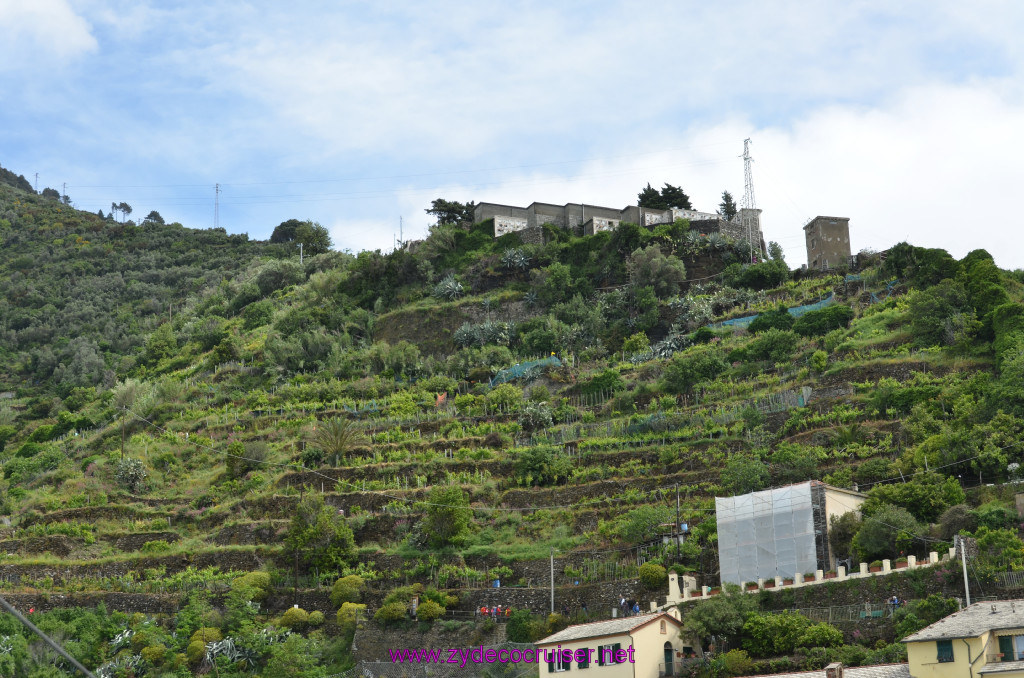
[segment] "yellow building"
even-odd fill
[[[1024,678],[1024,600],[1006,600],[1002,601],[976,603],[933,624],[903,639],[907,646],[911,678],[981,678],[987,676],[997,676],[1001,678]]]
[[[538,666],[540,678],[550,678],[550,674],[565,672],[578,673],[578,678],[662,678],[680,675],[680,668],[686,660],[698,657],[701,651],[696,643],[684,642],[680,635],[681,624],[678,609],[673,607],[669,612],[661,612],[571,626],[537,642],[537,648],[545,652]]]

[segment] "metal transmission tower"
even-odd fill
[[[741,206],[741,213],[748,231],[748,243],[751,249],[751,264],[754,260],[754,251],[757,250],[760,259],[764,259],[761,250],[760,224],[756,204],[752,174],[752,160],[749,150],[751,139],[747,137],[744,141],[744,151],[742,157],[744,161],[745,191]],[[757,240],[756,245],[753,237],[755,224],[757,232]]]
[[[215,183],[215,199],[214,222],[214,228],[219,227],[219,195],[220,191],[219,187],[219,183]]]
[[[742,206],[751,209],[756,209],[756,203],[752,175],[752,159],[749,152],[750,137],[744,140],[744,150],[743,154],[745,182],[745,192]]]

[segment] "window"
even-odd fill
[[[598,646],[598,665],[601,666],[612,665],[620,663],[617,659],[617,655],[621,647],[620,643]]]
[[[579,669],[589,668],[591,650],[588,648],[584,648],[585,652],[582,652],[582,659],[576,663]],[[580,654],[576,654],[577,658],[581,656]]]
[[[953,648],[951,640],[941,640],[937,642],[937,661],[941,663],[954,661]]]
[[[550,656],[552,660],[548,662],[548,673],[569,671],[571,667],[571,654],[569,660],[566,660],[561,653],[567,650],[553,649]],[[567,652],[572,652],[571,650]]]
[[[667,633],[666,626],[666,622],[667,621],[663,620],[660,623],[660,632],[661,634],[665,634]]]

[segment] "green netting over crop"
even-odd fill
[[[808,312],[818,310],[826,307],[834,303],[833,294],[830,292],[828,296],[820,301],[812,304],[790,308],[788,310],[789,314],[795,317],[800,317]],[[759,314],[755,315],[732,319],[709,325],[709,327],[718,327],[733,326],[746,327],[757,318]]]
[[[531,361],[524,362],[517,364],[498,372],[490,382],[490,385],[493,386],[523,377],[531,370],[539,370],[547,366],[562,366],[561,361],[555,355],[550,357]]]

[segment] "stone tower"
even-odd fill
[[[849,218],[822,216],[818,216],[808,222],[804,227],[807,252],[808,267],[813,269],[824,270],[847,264],[851,255],[851,251],[849,235]]]

